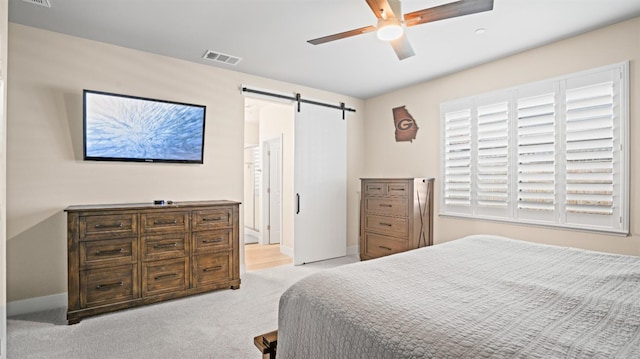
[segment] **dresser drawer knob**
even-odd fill
[[[219,266],[205,268],[204,267],[203,272],[209,272],[221,270],[223,267],[219,265]]]
[[[156,244],[152,247],[157,249],[164,248],[168,248],[177,247],[178,242],[173,242],[175,243],[167,244]]]
[[[164,225],[177,224],[177,219],[175,219],[171,221],[162,221],[154,220],[153,224],[156,225]]]
[[[165,274],[159,275],[154,277],[155,280],[160,280],[174,278],[178,277],[178,274],[176,273],[168,273],[170,274]]]
[[[221,238],[217,238],[213,239],[203,239],[202,242],[203,243],[207,244],[212,243],[218,243],[222,242],[223,239]]]
[[[119,224],[109,225],[95,224],[95,228],[102,228],[106,229],[113,228],[121,228],[123,227],[123,223],[121,222],[117,223]]]
[[[124,282],[122,281],[119,282],[107,284],[98,284],[96,287],[97,290],[107,290],[112,289],[118,287],[124,286]]]
[[[383,207],[391,208],[393,206],[390,204],[381,204],[378,206]]]
[[[215,217],[209,218],[205,217],[201,220],[206,221],[221,221],[223,218],[219,216],[220,217]]]
[[[379,248],[389,251],[392,251],[392,249],[388,247],[384,246],[379,246]]]
[[[392,227],[392,224],[388,223],[384,223],[380,222],[379,224],[382,226]]]
[[[96,256],[104,256],[120,254],[125,252],[124,249],[125,248],[119,248],[121,249],[117,249],[104,251],[97,250],[95,253]]]

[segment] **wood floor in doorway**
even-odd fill
[[[247,272],[268,268],[292,264],[292,258],[281,253],[279,244],[263,245],[255,243],[257,244],[249,244],[245,245],[245,267]]]

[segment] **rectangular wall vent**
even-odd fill
[[[208,60],[227,64],[231,65],[235,65],[242,60],[240,58],[218,52],[216,52],[209,50],[207,50],[203,56],[204,59]]]
[[[28,3],[42,6],[50,8],[51,6],[49,0],[21,0],[24,2]]]

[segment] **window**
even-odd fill
[[[443,157],[441,168],[441,214],[591,230],[624,234],[628,234],[628,63],[623,63],[492,93],[452,101],[441,104],[441,146]]]

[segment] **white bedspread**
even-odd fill
[[[280,301],[278,344],[277,358],[334,358],[338,359],[379,358],[640,358],[640,257],[624,256],[535,244],[493,236],[475,236],[370,261],[351,264],[315,274],[296,283],[283,294]]]

